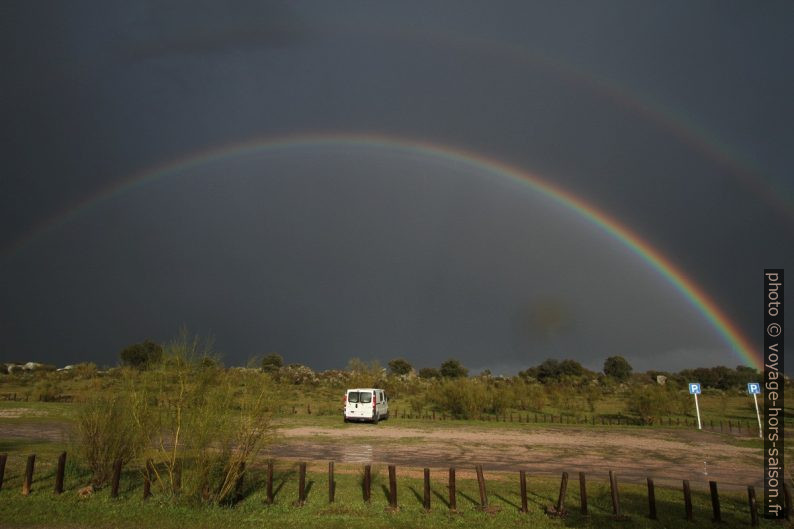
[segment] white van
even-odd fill
[[[387,419],[389,414],[388,407],[388,399],[384,390],[377,388],[357,388],[346,390],[344,401],[344,422],[353,421],[370,421],[377,424],[380,419]]]

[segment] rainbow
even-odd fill
[[[190,154],[142,171],[103,189],[40,223],[30,230],[4,253],[10,255],[44,234],[70,221],[90,208],[154,181],[211,163],[246,155],[311,147],[331,146],[336,148],[355,147],[379,148],[450,161],[475,170],[512,179],[547,197],[593,224],[622,244],[653,269],[680,293],[710,324],[744,363],[760,370],[764,365],[753,352],[755,348],[734,323],[726,316],[705,291],[685,275],[682,271],[650,244],[606,213],[573,194],[531,173],[481,154],[441,144],[377,134],[351,134],[329,133],[257,138]]]
[[[440,47],[471,54],[487,54],[492,58],[510,61],[518,65],[530,65],[541,68],[572,85],[583,88],[638,117],[654,125],[730,175],[741,185],[752,192],[772,208],[781,219],[794,228],[794,209],[791,196],[766,180],[755,164],[732,149],[714,133],[695,121],[685,112],[667,107],[650,96],[632,89],[625,83],[593,72],[583,66],[567,61],[562,57],[549,54],[548,50],[532,49],[506,41],[488,39],[437,29],[430,31],[421,28],[370,24],[365,27],[353,24],[339,23],[337,30],[346,33],[360,33],[389,38],[402,42],[420,42],[425,45]]]

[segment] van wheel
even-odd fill
[[[379,421],[379,414],[376,414],[373,419],[373,424],[375,424],[377,425]]]
[[[344,423],[348,423],[349,422],[347,417],[345,416],[343,416],[343,421]]]

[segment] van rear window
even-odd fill
[[[348,393],[347,400],[348,403],[356,404],[357,403],[370,403],[372,398],[372,392],[352,392],[352,391]]]

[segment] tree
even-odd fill
[[[406,375],[410,373],[413,368],[409,362],[402,358],[396,358],[387,363],[392,374],[399,375]]]
[[[262,370],[270,373],[279,371],[280,368],[283,367],[283,358],[279,354],[275,353],[271,353],[263,358],[262,363]]]
[[[582,365],[578,362],[574,360],[568,359],[564,359],[559,364],[559,372],[560,376],[579,376],[583,375],[585,371]]]
[[[560,374],[560,365],[559,361],[552,359],[547,359],[538,365],[527,369],[526,371],[522,372],[524,377],[532,377],[543,383],[553,379],[559,378]]]
[[[121,351],[120,356],[123,364],[129,366],[142,370],[146,369],[150,366],[158,363],[162,360],[163,354],[163,350],[162,346],[147,339],[144,342],[130,345]]]
[[[606,359],[604,363],[603,371],[605,375],[610,376],[620,381],[624,381],[628,379],[632,372],[632,368],[628,361],[621,356],[613,356]]]
[[[466,377],[468,374],[468,369],[462,366],[462,364],[457,359],[449,359],[442,363],[439,371],[441,376],[445,378],[457,378]]]

